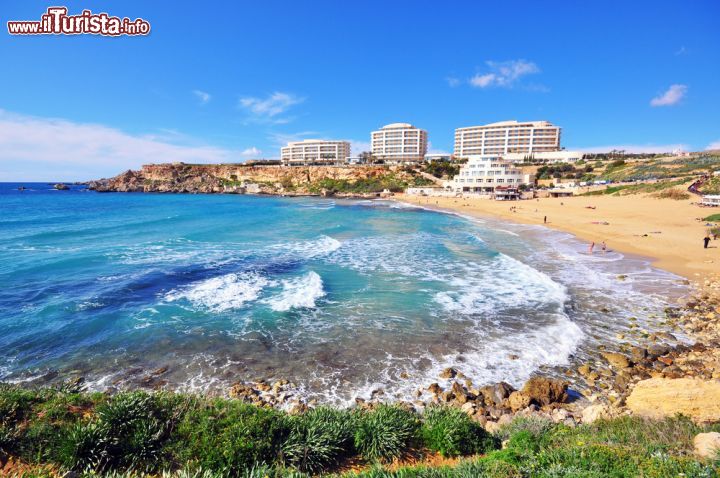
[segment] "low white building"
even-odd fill
[[[709,206],[720,207],[720,195],[704,195],[702,199],[702,204],[705,206]]]
[[[486,194],[494,193],[496,187],[519,187],[523,185],[529,185],[534,183],[534,175],[524,174],[521,169],[515,168],[510,162],[497,157],[490,156],[470,155],[467,163],[461,167],[459,174],[455,176],[452,182],[453,191]]]
[[[584,152],[576,151],[558,150],[560,151],[540,152],[536,152],[531,154],[519,153],[508,153],[501,156],[504,159],[515,163],[519,163],[527,161],[530,162],[561,163],[576,163],[584,158]]]
[[[426,162],[450,162],[452,159],[452,155],[449,153],[427,153],[424,158]]]

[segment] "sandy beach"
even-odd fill
[[[570,233],[590,243],[595,241],[595,253],[601,254],[601,242],[606,241],[607,248],[650,258],[655,266],[685,277],[694,284],[701,286],[718,275],[720,260],[720,240],[712,241],[708,249],[703,249],[703,239],[708,229],[703,221],[696,220],[712,214],[717,211],[692,204],[698,199],[684,200],[659,199],[644,195],[549,198],[509,202],[475,198],[452,198],[411,196],[403,194],[396,196],[397,200],[432,208],[450,210],[477,217],[491,216],[518,223],[544,225],[544,217],[548,217],[545,226]]]

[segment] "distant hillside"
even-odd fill
[[[347,196],[364,195],[373,196],[385,190],[399,192],[409,186],[424,185],[432,183],[411,168],[399,166],[317,166],[299,167],[261,166],[238,164],[206,164],[165,163],[145,165],[138,171],[129,170],[113,178],[91,181],[88,188],[101,192],[138,192],[242,194],[247,193],[297,195],[334,195]]]

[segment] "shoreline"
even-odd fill
[[[456,198],[412,196],[405,194],[394,195],[393,200],[434,210],[461,214],[481,219],[486,218],[500,219],[519,224],[542,226],[567,233],[586,243],[595,242],[594,254],[600,254],[602,240],[606,241],[608,249],[645,258],[655,267],[678,275],[686,279],[696,288],[701,289],[711,281],[718,278],[718,265],[720,261],[720,243],[712,240],[709,249],[702,248],[702,238],[707,228],[697,218],[709,215],[709,211],[693,205],[691,201],[679,201],[641,196],[612,197],[608,196],[557,198],[546,198],[522,201],[497,201],[479,198]],[[547,215],[547,223],[542,222]]]

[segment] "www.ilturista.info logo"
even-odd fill
[[[52,34],[59,35],[64,34],[68,35],[89,34],[109,36],[136,35],[148,35],[150,31],[150,23],[141,18],[133,19],[110,16],[106,13],[95,14],[88,10],[84,10],[78,15],[67,15],[68,9],[64,7],[49,7],[46,13],[42,15],[40,21],[7,21],[9,35],[33,35]]]

